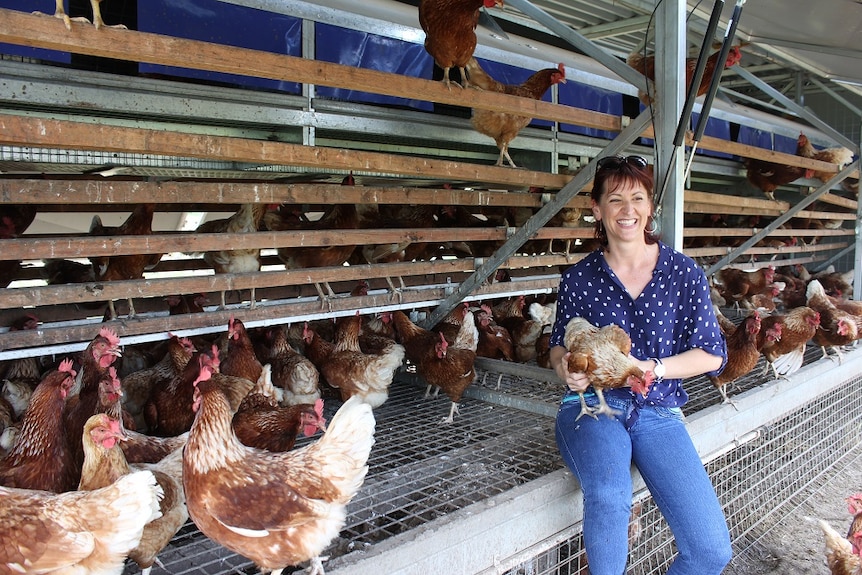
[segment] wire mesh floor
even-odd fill
[[[400,377],[391,386],[389,399],[374,411],[377,422],[374,447],[369,460],[369,472],[361,490],[349,505],[345,528],[324,554],[333,558],[370,547],[390,537],[401,534],[450,513],[546,475],[563,467],[555,444],[552,417],[465,397],[452,426],[439,423],[449,413],[450,401],[445,395],[424,398],[425,388]],[[253,563],[206,538],[190,520],[159,556],[152,575],[259,573]],[[638,542],[633,552],[633,573],[653,573],[670,562],[675,552],[660,514],[648,498],[639,503]],[[510,396],[557,406],[562,390],[559,382],[478,371],[475,385]],[[583,573],[585,560],[576,534],[574,539],[548,552],[525,567],[512,573]],[[685,412],[689,414],[721,402],[719,393],[705,377],[688,379],[685,386],[691,397]],[[737,381],[729,395],[752,389],[771,378],[764,374],[765,362],[762,357],[753,372]],[[711,470],[719,487],[730,492],[740,479],[728,470]],[[730,498],[728,514],[735,518],[738,508],[763,508],[768,502]],[[770,487],[771,505],[775,506],[789,494]],[[326,401],[325,415],[330,419],[341,402]],[[823,355],[820,349],[808,349],[805,362],[815,361]],[[123,575],[138,573],[137,565],[129,562]],[[553,566],[552,570],[537,570],[540,565]]]

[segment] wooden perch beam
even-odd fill
[[[237,206],[244,203],[287,204],[320,204],[324,205],[352,203],[488,206],[539,208],[544,204],[542,194],[480,190],[414,188],[404,187],[343,186],[338,184],[312,183],[278,184],[269,183],[141,181],[61,179],[0,179],[0,204],[22,204],[51,205],[88,204],[101,208],[107,204],[129,204],[146,203],[169,204],[220,204],[220,211],[226,211],[229,205]],[[591,202],[587,196],[577,196],[566,206],[588,208]]]
[[[449,90],[440,82],[290,56],[130,30],[103,28],[97,30],[91,25],[72,21],[72,31],[67,31],[61,20],[0,8],[0,42],[57,50],[123,60],[213,71],[239,75],[365,91],[378,94],[416,99],[420,93],[423,100],[460,106],[516,113],[522,115],[612,131],[621,131],[620,117],[537,100],[475,90]]]
[[[314,167],[323,165],[330,169],[371,171],[415,177],[420,176],[437,179],[454,179],[507,185],[519,188],[534,186],[550,189],[560,189],[570,180],[571,176],[427,158],[332,148],[312,147],[287,143],[198,134],[143,129],[11,115],[0,115],[0,144],[24,146],[150,154],[291,166]]]
[[[421,93],[421,99],[432,102],[504,112],[615,132],[622,131],[623,121],[620,117],[537,100],[478,90],[449,90],[440,82],[284,55],[129,30],[107,28],[95,29],[92,25],[72,21],[72,31],[66,30],[61,20],[0,8],[0,42],[50,49],[137,62],[143,62],[248,76],[358,90],[385,95],[416,99]],[[830,172],[838,172],[836,165],[706,136],[699,143],[699,148]],[[342,161],[327,165],[334,168],[375,170],[374,166],[344,165]],[[527,185],[542,185],[547,188],[557,189],[563,186],[523,182]],[[654,137],[651,128],[643,132],[644,137]],[[509,184],[511,180],[480,180]],[[438,171],[437,177],[456,175]],[[287,163],[282,159],[272,161],[277,164]],[[687,136],[688,146],[694,142]]]

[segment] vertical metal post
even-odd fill
[[[303,18],[301,32],[302,57],[309,59],[316,59],[315,36],[315,22]],[[303,84],[301,89],[303,97],[306,99],[306,110],[309,112],[314,112],[313,103],[316,96],[316,85],[312,84]],[[303,126],[302,131],[302,135],[303,145],[310,146],[316,145],[316,130],[314,126]]]
[[[681,0],[664,0],[656,11],[656,104],[658,111],[655,132],[656,151],[655,158],[655,179],[658,188],[663,188],[660,224],[662,240],[676,249],[682,249],[683,223],[684,162],[677,158],[677,149],[673,142],[683,105],[683,88],[685,76],[686,43],[685,12],[686,4]]]
[[[860,201],[861,196],[857,191],[857,215],[855,225],[855,245],[853,261],[854,262],[853,299],[858,300],[862,299],[862,201]],[[859,178],[857,182],[857,187],[862,181],[862,159],[856,161]],[[862,129],[860,129],[860,145],[859,150],[862,150]]]

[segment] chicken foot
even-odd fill
[[[321,308],[326,307],[331,313],[332,309],[331,298],[335,297],[335,294],[328,282],[324,281],[323,283],[326,288],[328,295],[324,294],[322,289],[319,283],[315,282],[314,285],[318,293],[321,300]]]
[[[458,403],[452,402],[450,410],[448,417],[442,419],[440,423],[443,424],[452,424],[454,421],[454,414],[460,414]]]
[[[330,556],[319,556],[313,558],[309,560],[308,575],[325,575],[325,573],[322,562],[328,560]]]
[[[737,407],[735,402],[728,397],[724,388],[724,385],[722,385],[717,388],[721,395],[723,399],[722,404],[730,404],[737,411],[739,411],[738,407]]]
[[[587,405],[583,393],[579,393],[581,405],[581,411],[574,421],[576,421],[585,414],[598,420],[598,415],[603,414],[613,417],[620,415],[619,411],[612,408],[608,405],[603,395],[603,392],[600,388],[596,387],[594,389],[600,405],[596,408],[592,408]]]
[[[508,144],[501,144],[500,147],[500,154],[497,161],[495,165],[498,166],[504,166],[504,158],[508,161],[509,165],[513,168],[517,168],[517,166],[514,162],[510,156],[508,152]]]

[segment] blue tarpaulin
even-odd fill
[[[737,139],[738,143],[744,144],[771,150],[772,148],[772,133],[762,130],[741,125],[740,125]]]
[[[566,84],[559,84],[559,103],[574,107],[619,116],[623,113],[623,98],[622,94],[576,82],[568,81]],[[567,132],[607,139],[613,139],[618,133],[599,129],[567,124],[560,124],[560,131]]]
[[[293,56],[301,56],[301,19],[222,2],[215,0],[147,0],[138,4],[138,30],[160,34]],[[160,74],[199,79],[226,84],[277,90],[297,94],[301,91],[298,83],[238,75],[141,63],[139,70],[143,74]]]
[[[316,24],[316,60],[408,76],[431,79],[433,64],[433,60],[421,45],[377,35],[324,24]],[[347,89],[319,86],[316,93],[322,97],[357,102],[405,106],[430,111],[434,104],[423,100],[394,97]]]
[[[71,54],[67,52],[37,48],[32,48],[15,44],[0,43],[0,53],[59,63],[71,63]],[[30,13],[34,11],[40,11],[46,14],[53,15],[55,8],[55,2],[51,0],[0,0],[0,8]],[[65,0],[64,5],[67,15],[69,8],[69,0]],[[58,26],[58,30],[63,29]]]
[[[729,141],[731,140],[730,126],[730,122],[713,117],[709,117],[704,131],[704,135]],[[708,156],[722,158],[733,158],[733,154],[702,149],[698,148],[696,153]],[[696,113],[692,113],[691,125],[693,130],[697,125],[700,115]]]

